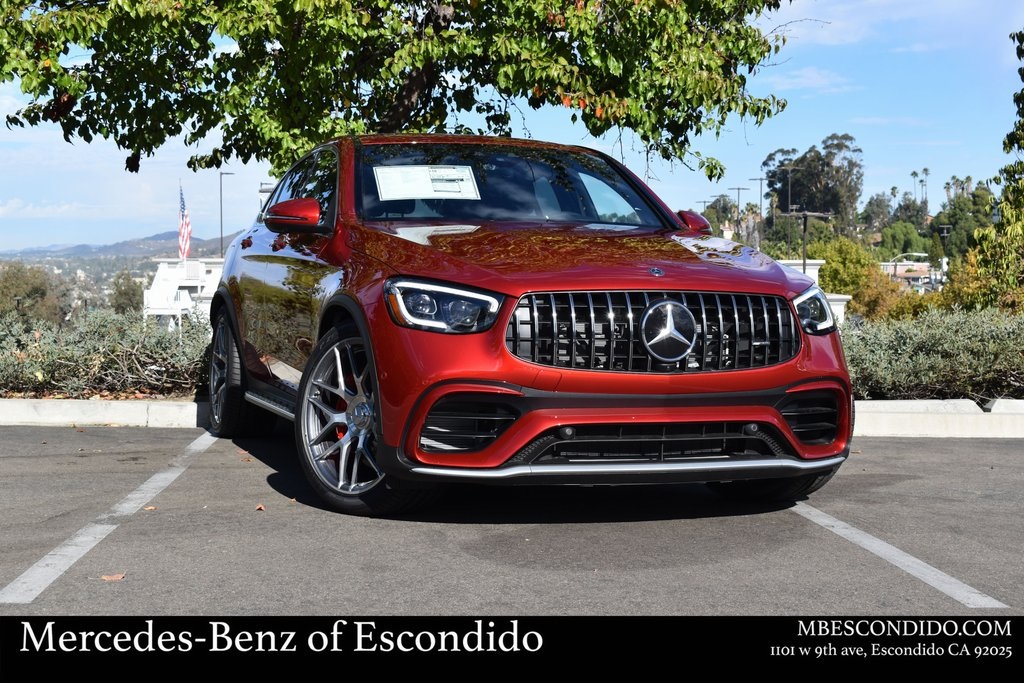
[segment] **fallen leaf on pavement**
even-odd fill
[[[253,458],[251,457],[246,457],[239,459],[244,462],[253,462]]]
[[[258,511],[265,511],[266,507],[262,504],[258,504],[255,509]]]
[[[125,577],[125,571],[120,573],[111,575],[104,575],[99,578],[105,581],[122,581]]]
[[[157,507],[155,506],[147,506],[143,508],[143,510],[148,511],[152,511],[157,509]]]

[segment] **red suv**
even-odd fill
[[[251,228],[231,244],[211,313],[214,331],[209,374],[212,432],[220,436],[245,435],[268,425],[268,411],[293,421],[297,450],[309,482],[329,507],[355,514],[391,514],[419,501],[432,485],[444,482],[583,484],[704,482],[727,494],[775,498],[801,497],[824,485],[848,455],[852,423],[851,390],[839,336],[825,296],[806,276],[782,267],[752,248],[712,236],[698,214],[671,212],[639,179],[615,160],[593,150],[513,139],[435,136],[371,136],[334,140],[313,150],[284,175]]]

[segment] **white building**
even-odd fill
[[[143,316],[157,318],[158,323],[173,329],[175,325],[180,326],[183,317],[202,316],[209,317],[211,301],[219,282],[224,260],[218,257],[183,260],[167,258],[155,260],[159,265],[150,287],[144,291]]]

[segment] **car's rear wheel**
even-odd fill
[[[295,423],[296,445],[306,477],[323,501],[336,510],[352,514],[367,515],[391,514],[407,508],[419,501],[422,492],[392,488],[377,461],[377,449],[381,431],[376,373],[371,350],[353,326],[334,327],[324,335],[313,350],[300,386],[298,411]]]
[[[210,433],[221,438],[266,434],[273,430],[277,418],[244,400],[245,379],[238,346],[228,314],[222,309],[216,314],[213,325],[213,335],[208,358],[208,388]]]
[[[789,501],[807,496],[823,487],[834,476],[837,467],[827,472],[804,475],[796,477],[779,479],[747,480],[724,482],[711,482],[707,484],[712,490],[728,498],[762,501]]]

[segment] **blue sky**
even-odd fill
[[[953,175],[979,180],[993,176],[1006,161],[1001,142],[1017,116],[1011,97],[1022,85],[1010,32],[1024,29],[1024,4],[1013,0],[798,0],[759,20],[766,30],[783,31],[789,40],[780,53],[748,82],[751,92],[760,95],[773,93],[788,100],[786,111],[759,127],[734,117],[719,138],[699,138],[693,148],[724,161],[727,170],[723,181],[711,183],[699,172],[657,160],[648,164],[630,137],[594,139],[568,120],[567,109],[525,110],[532,137],[599,148],[619,156],[674,208],[699,208],[703,202],[736,186],[751,188],[741,194],[741,202],[756,202],[762,160],[778,147],[804,150],[833,133],[850,133],[862,149],[865,174],[862,202],[877,192],[913,191],[912,170],[930,169],[929,196],[933,213],[944,199],[943,183]],[[109,243],[177,228],[178,186],[180,178],[196,237],[215,237],[219,230],[218,170],[193,173],[184,164],[194,149],[173,141],[143,162],[138,175],[123,171],[124,152],[105,142],[67,144],[55,127],[8,130],[0,126],[0,250],[68,243]],[[219,170],[236,174],[223,177],[225,234],[249,226],[257,210],[259,183],[271,181],[265,164],[231,164]],[[14,111],[24,101],[16,85],[0,84],[0,115]]]

